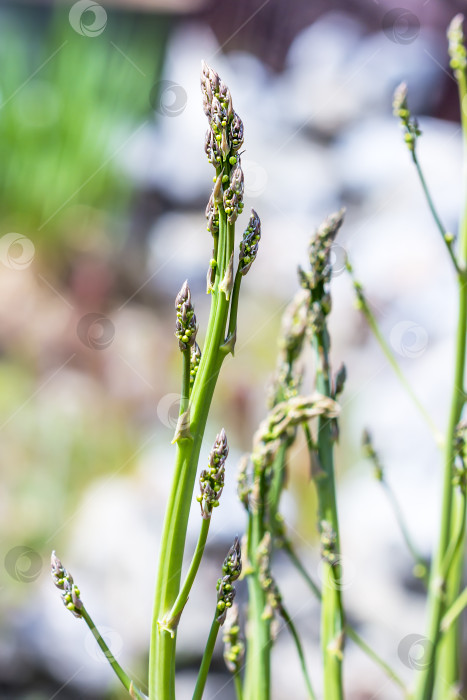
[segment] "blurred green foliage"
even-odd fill
[[[66,242],[73,242],[75,217],[82,227],[95,208],[106,211],[111,218],[109,226],[114,234],[123,228],[118,222],[127,209],[133,185],[121,166],[122,150],[145,120],[152,118],[150,99],[151,87],[159,80],[168,29],[168,20],[153,15],[139,16],[122,13],[108,13],[105,30],[97,36],[82,36],[69,23],[68,7],[49,14],[44,10],[27,12],[24,7],[17,12],[2,10],[0,26],[0,164],[0,233],[19,232],[29,237],[40,250],[49,245],[52,258]]]

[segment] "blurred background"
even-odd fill
[[[403,640],[424,632],[424,596],[391,510],[359,448],[362,430],[368,426],[419,549],[429,557],[435,533],[440,499],[440,456],[429,429],[399,384],[359,314],[343,261],[348,254],[386,337],[414,389],[439,429],[444,430],[451,385],[456,302],[455,278],[442,241],[430,217],[391,106],[393,90],[402,79],[408,82],[410,104],[421,123],[420,160],[447,230],[456,231],[461,197],[461,138],[456,88],[448,67],[446,25],[466,4],[458,0],[121,0],[62,2],[0,2],[0,399],[0,696],[28,700],[123,697],[90,632],[64,610],[48,574],[49,551],[55,549],[80,586],[85,604],[119,660],[144,685],[157,553],[175,449],[170,445],[178,409],[180,358],[174,334],[173,299],[186,277],[190,278],[202,339],[208,313],[204,279],[212,248],[203,213],[212,185],[212,170],[203,153],[205,122],[199,88],[200,61],[205,58],[229,86],[245,127],[245,205],[260,212],[263,234],[258,259],[243,284],[236,355],[224,364],[207,432],[202,463],[219,428],[224,425],[231,445],[223,502],[212,523],[207,556],[179,629],[179,699],[190,698],[208,630],[215,593],[211,586],[234,534],[244,532],[245,518],[235,494],[236,468],[266,410],[267,387],[274,369],[281,314],[297,288],[296,265],[306,263],[309,237],[325,215],[345,205],[348,216],[333,252],[332,352],[335,368],[344,360],[349,377],[343,399],[338,471],[344,563],[344,594],[350,620],[407,681],[414,677],[420,651]],[[293,451],[283,508],[290,534],[310,573],[319,580],[315,501],[306,452],[300,439]],[[302,634],[316,688],[320,688],[319,608],[280,554],[274,566],[284,598]],[[345,671],[349,700],[400,698],[400,694],[360,650],[349,643]],[[273,656],[273,699],[306,697],[293,645],[286,630],[279,633]],[[235,697],[218,647],[205,698]],[[190,521],[187,552],[192,552],[200,524],[196,503]],[[238,594],[241,607],[246,599],[243,583]],[[310,370],[304,388],[313,386]]]

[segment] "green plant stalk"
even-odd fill
[[[339,563],[332,565],[323,558],[323,580],[321,616],[321,641],[324,664],[324,700],[341,700],[343,696],[342,673],[342,664],[345,627],[344,615],[340,587],[340,575],[341,567]],[[317,446],[318,456],[322,472],[315,480],[318,498],[319,520],[329,523],[335,535],[335,553],[339,558],[340,550],[340,541],[335,487],[333,449],[334,439],[331,422],[321,416],[318,419]],[[326,396],[331,396],[331,386],[329,374],[329,336],[325,325],[323,330],[313,334],[312,342],[316,358],[316,390]],[[312,451],[309,459],[313,459]]]
[[[414,148],[412,152],[412,159],[415,165],[420,182],[428,205],[433,218],[445,244],[452,262],[458,275],[462,275],[463,273],[459,265],[447,232],[441,220],[435,207],[429,190]]]
[[[435,671],[439,681],[437,689],[446,695],[459,678],[458,647],[459,634],[458,621],[453,622],[445,636],[441,658],[437,651],[440,636],[441,620],[445,609],[450,606],[459,594],[463,557],[459,554],[449,574],[449,581],[444,581],[441,576],[444,558],[450,542],[455,535],[456,515],[452,509],[454,488],[452,481],[455,454],[454,435],[465,401],[464,381],[465,371],[467,323],[467,281],[464,276],[458,275],[458,312],[454,368],[454,377],[451,403],[445,441],[442,507],[439,537],[432,570],[428,602],[428,637],[433,643],[432,661],[425,670],[420,673],[415,695],[415,700],[430,700],[433,690]],[[467,116],[465,112],[465,99],[467,95],[466,74],[460,70],[458,80],[464,143],[464,192],[467,185]],[[466,200],[459,232],[459,264],[465,268],[467,261],[467,202]]]
[[[220,349],[224,342],[229,308],[229,302],[219,288],[225,272],[224,260],[233,249],[233,236],[227,232],[227,222],[223,205],[219,202],[219,233],[218,260],[205,345],[190,399],[190,438],[182,437],[177,442],[177,450],[172,488],[164,520],[156,588],[150,647],[149,672],[149,700],[175,700],[175,665],[176,631],[164,629],[163,621],[170,612],[179,594],[181,574],[189,513],[200,451],[210,407],[220,368],[225,355]],[[232,248],[226,251],[228,243]],[[186,383],[186,372],[183,376]],[[185,391],[182,385],[183,396]]]
[[[400,530],[406,545],[415,562],[420,569],[420,573],[419,577],[428,585],[429,579],[429,575],[427,563],[414,544],[399,503],[392,489],[383,477],[381,484],[385,491],[392,508]]]
[[[179,618],[186,604],[203,556],[210,525],[210,519],[206,519],[202,518],[201,528],[194,554],[188,571],[186,575],[185,580],[178,596],[167,618],[169,628],[172,620],[173,621],[175,630]]]
[[[214,617],[206,645],[196,683],[195,689],[193,695],[192,700],[202,700],[203,695],[211,662],[214,649],[220,627],[219,621],[218,623],[215,616]]]
[[[264,504],[258,499],[249,515],[248,528],[248,573],[247,577],[249,598],[248,613],[248,627],[245,680],[245,700],[269,700],[270,694],[270,658],[272,642],[270,628],[270,620],[265,618],[263,614],[266,607],[266,596],[259,579],[257,551],[265,533],[264,514]],[[256,476],[259,480],[258,489],[259,493],[264,493],[264,474],[256,468]]]
[[[442,632],[446,632],[450,627],[458,618],[467,606],[467,588],[466,587],[450,607],[442,618],[441,627]]]
[[[438,430],[431,417],[416,395],[399,366],[399,365],[393,354],[389,345],[381,332],[377,322],[361,290],[358,296],[360,306],[359,307],[363,314],[372,332],[382,351],[401,384],[422,416],[429,427],[433,435],[437,445],[443,445],[443,436]],[[350,265],[348,268],[352,275]]]
[[[242,680],[239,672],[234,673],[234,684],[236,696],[237,700],[243,700],[243,693]]]
[[[391,667],[367,644],[351,625],[346,624],[345,629],[346,635],[355,642],[363,652],[379,666],[387,676],[406,692],[406,687],[403,681]],[[315,597],[321,601],[321,592],[303,565],[290,542],[284,538],[283,543],[283,548],[289,557],[292,563],[303,578]]]
[[[98,644],[118,678],[132,697],[138,698],[138,700],[146,700],[146,696],[135,686],[133,682],[116,660],[108,646],[84,606],[80,610],[80,614],[81,616],[92,633]]]
[[[301,667],[308,693],[310,700],[316,700],[316,696],[314,692],[308,672],[305,657],[300,638],[292,619],[283,605],[281,607],[281,614],[294,640],[299,658]]]

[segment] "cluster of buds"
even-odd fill
[[[241,167],[240,157],[238,157],[234,166],[231,171],[229,186],[224,190],[223,201],[224,209],[227,215],[227,219],[229,223],[234,223],[243,210],[244,206],[243,202],[244,188],[244,178],[243,171]]]
[[[315,417],[320,416],[327,418],[337,418],[339,411],[339,405],[332,399],[317,392],[309,396],[297,396],[277,404],[260,425],[254,437],[254,444],[252,456],[253,462],[268,467],[272,462],[282,439],[287,437],[288,431],[298,425]]]
[[[196,341],[195,341],[191,348],[190,365],[190,391],[192,390],[196,377],[201,359],[201,351]]]
[[[243,145],[243,125],[241,119],[233,110],[231,94],[228,88],[219,77],[217,73],[213,70],[203,61],[201,75],[201,86],[203,97],[203,107],[209,122],[209,128],[206,135],[205,146],[209,161],[217,168],[224,161],[229,157],[235,162],[235,155]]]
[[[344,209],[326,218],[317,230],[311,241],[309,249],[309,256],[311,268],[310,272],[306,272],[299,268],[299,274],[302,287],[308,290],[312,293],[312,297],[319,299],[323,314],[326,315],[330,312],[330,301],[324,291],[325,287],[330,281],[332,272],[331,255],[331,248],[343,221],[344,215]]]
[[[214,195],[212,192],[207,205],[205,213],[207,221],[207,230],[214,236],[218,235],[219,229],[219,214],[218,209],[214,200]]]
[[[342,362],[339,368],[334,377],[333,388],[333,398],[337,398],[343,391],[346,383],[347,375],[346,366]]]
[[[310,296],[309,291],[304,289],[300,289],[289,304],[283,316],[280,343],[280,348],[290,365],[297,360],[301,353],[305,337],[307,326],[307,315]]]
[[[378,454],[374,448],[372,439],[371,435],[368,430],[365,429],[362,436],[362,448],[364,457],[368,459],[372,462],[374,470],[374,475],[377,481],[382,482],[384,479],[384,474],[383,467],[379,458]]]
[[[454,466],[453,485],[458,487],[463,494],[465,494],[467,490],[467,420],[463,420],[456,426],[456,430],[454,436],[455,462]]]
[[[240,501],[244,506],[246,510],[249,510],[249,499],[251,491],[251,479],[249,471],[250,458],[248,454],[242,456],[238,470],[237,479],[237,494]]]
[[[208,469],[202,470],[199,481],[201,494],[196,498],[200,504],[203,519],[210,519],[213,508],[219,506],[219,499],[223,490],[225,474],[225,462],[227,458],[229,450],[225,431],[223,428],[216,438],[212,449],[209,456],[209,464]]]
[[[465,39],[463,29],[464,16],[462,14],[458,14],[452,20],[448,28],[447,35],[449,42],[448,50],[450,58],[450,66],[457,74],[457,71],[466,71],[467,67],[467,53],[465,45]]]
[[[222,567],[222,577],[218,579],[217,586],[217,609],[216,620],[221,625],[224,623],[228,609],[231,608],[235,597],[235,589],[233,583],[239,578],[242,569],[240,541],[236,536],[234,542],[229,551]]]
[[[320,523],[320,551],[322,559],[331,565],[333,565],[338,561],[337,544],[337,536],[330,522],[323,519]]]
[[[266,532],[257,549],[258,573],[259,582],[266,595],[266,605],[262,615],[263,619],[270,619],[274,618],[275,613],[281,613],[282,609],[282,598],[271,572],[270,560],[271,556],[271,548],[272,542],[270,533]]]
[[[66,608],[71,611],[74,616],[78,618],[82,616],[81,610],[83,606],[80,596],[80,592],[77,586],[75,585],[72,577],[63,566],[53,550],[51,557],[51,573],[54,584],[61,592],[61,598]]]
[[[195,342],[197,331],[196,318],[191,300],[191,292],[187,281],[185,281],[175,300],[175,306],[177,313],[177,317],[175,334],[179,342],[179,347],[181,351],[185,351],[189,347],[193,346]]]
[[[228,670],[232,673],[238,673],[241,669],[244,657],[245,647],[243,640],[240,633],[238,606],[234,603],[227,617],[223,635],[224,651],[223,656]]]
[[[261,237],[261,224],[259,216],[254,209],[252,209],[250,219],[247,227],[244,232],[241,244],[240,243],[239,264],[238,270],[241,275],[246,275],[254,261],[256,257],[258,249],[259,241]]]
[[[421,135],[421,131],[419,128],[416,118],[412,117],[411,113],[408,107],[407,98],[407,86],[405,83],[401,83],[396,89],[394,93],[393,104],[393,115],[400,119],[402,129],[404,130],[404,139],[409,150],[413,153],[415,149],[417,137]]]

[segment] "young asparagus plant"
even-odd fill
[[[93,635],[116,675],[131,697],[141,700],[147,700],[147,698],[134,683],[116,660],[108,646],[87,611],[80,597],[80,590],[74,582],[72,575],[65,568],[54,552],[52,552],[51,559],[51,572],[53,583],[61,592],[62,601],[67,609],[77,618],[83,619]]]
[[[209,121],[205,141],[205,152],[215,171],[213,189],[206,209],[207,227],[213,238],[213,253],[209,265],[207,279],[212,304],[202,353],[196,341],[198,328],[190,289],[186,280],[176,298],[176,334],[182,359],[182,374],[180,412],[173,440],[176,451],[172,486],[166,511],[160,549],[150,645],[149,672],[149,700],[175,700],[175,661],[177,628],[203,555],[213,508],[218,505],[224,482],[224,465],[228,450],[225,431],[220,432],[211,452],[208,469],[202,471],[200,479],[201,530],[185,582],[180,584],[187,528],[202,441],[219,372],[226,356],[234,351],[237,325],[237,315],[241,282],[256,258],[261,232],[260,220],[256,212],[252,212],[241,242],[236,273],[234,269],[235,227],[238,216],[242,213],[244,184],[240,153],[243,142],[243,123],[234,110],[230,92],[217,73],[202,62],[201,83],[204,111]],[[241,566],[237,540],[228,562],[230,580],[221,580],[218,606],[229,607],[233,598],[231,583],[234,579],[235,566]],[[64,586],[67,604],[74,613],[95,628],[79,598],[76,587],[65,575],[58,578],[54,574],[54,579]],[[108,656],[115,671],[127,690],[135,697],[143,697],[112,657]],[[202,673],[209,667],[209,648],[213,649],[215,628],[222,624],[225,614],[218,611],[203,662]],[[201,696],[205,678],[198,681],[195,697]],[[104,639],[97,633],[95,637],[107,656]],[[58,561],[53,566],[53,572],[61,573],[61,565]]]
[[[434,697],[444,700],[459,697],[460,668],[458,619],[453,619],[450,625],[443,628],[443,615],[455,604],[460,588],[462,577],[466,508],[465,489],[459,489],[455,475],[456,449],[456,433],[466,400],[465,377],[467,318],[467,200],[464,201],[457,240],[446,230],[435,207],[418,160],[416,148],[420,130],[408,107],[406,86],[402,85],[396,91],[394,102],[394,112],[400,119],[407,143],[432,215],[450,256],[458,283],[458,315],[454,367],[454,378],[450,410],[444,445],[444,468],[442,509],[438,543],[434,555],[430,581],[428,601],[428,638],[431,642],[429,658],[419,674],[414,697],[418,700],[429,700]],[[467,96],[467,55],[463,30],[463,17],[459,15],[453,19],[448,30],[450,63],[458,86],[464,147],[464,192],[467,186],[467,113],[465,107]]]
[[[243,142],[243,123],[234,110],[230,91],[215,72],[203,62],[201,77],[204,110],[209,124],[205,140],[205,150],[209,161],[215,169],[214,186],[206,210],[208,229],[213,237],[213,252],[208,271],[208,291],[211,295],[211,308],[203,353],[194,343],[194,324],[188,313],[179,312],[177,329],[183,360],[182,398],[179,422],[174,440],[177,449],[172,489],[165,517],[159,560],[150,651],[149,674],[149,700],[175,700],[175,668],[176,626],[182,610],[176,603],[180,595],[180,580],[188,519],[199,455],[212,398],[221,366],[227,354],[233,351],[235,345],[238,301],[241,280],[255,258],[260,232],[260,218],[253,212],[241,245],[237,272],[234,278],[235,223],[243,208],[243,174],[239,152]],[[205,475],[202,488],[203,529],[207,529],[206,516],[210,511],[211,477]],[[253,247],[244,242],[254,239]],[[183,587],[183,597],[189,591]]]

